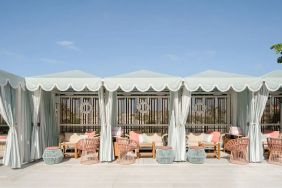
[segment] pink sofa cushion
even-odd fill
[[[133,131],[131,131],[130,130],[129,135],[130,140],[137,141],[135,142],[139,143],[139,134]]]
[[[215,143],[220,142],[220,138],[221,134],[219,131],[212,131],[214,132],[209,133],[213,135],[212,138],[212,142]]]

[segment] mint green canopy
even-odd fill
[[[8,82],[11,86],[11,87],[15,89],[20,87],[25,88],[25,80],[24,78],[8,72],[1,70],[0,71],[0,86],[4,86],[8,84]]]
[[[262,84],[261,78],[257,77],[250,76],[231,73],[212,70],[208,70],[200,73],[189,76],[185,78],[184,79],[184,84],[186,88],[190,91],[195,91],[201,89],[207,92],[214,91],[212,90],[216,89],[222,92],[225,92],[231,89],[232,89],[237,92],[241,92],[245,90],[246,88],[250,90],[251,91],[257,91],[261,88]]]
[[[129,92],[134,90],[135,89],[142,92],[149,91],[147,90],[152,89],[155,91],[163,91],[164,89],[168,89],[171,91],[176,91],[180,89],[182,85],[182,79],[181,77],[165,74],[160,73],[146,70],[141,70],[137,71],[128,73],[104,78],[104,85],[107,90],[112,92],[117,90],[120,89],[126,92]]]
[[[277,70],[270,72],[262,76],[263,81],[264,81],[266,86],[268,90],[274,92],[272,91],[276,91],[280,89],[281,89],[282,85],[282,70]]]
[[[57,89],[61,91],[65,91],[69,89],[72,89],[76,91],[81,91],[85,89],[87,89],[91,91],[98,91],[102,85],[102,79],[94,75],[82,71],[76,70],[72,70],[74,71],[69,71],[50,74],[32,77],[27,77],[26,79],[26,83],[27,89],[31,91],[35,91],[39,89],[40,87],[44,90],[47,91],[51,91],[56,88]]]

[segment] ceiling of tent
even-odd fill
[[[8,83],[12,86],[10,87],[16,88],[20,87],[24,88],[25,86],[25,80],[24,78],[13,74],[2,70],[0,70],[0,86],[6,85]]]
[[[32,77],[27,77],[26,80],[26,85],[28,90],[34,91],[38,89],[40,86],[43,90],[48,91],[50,91],[54,89],[57,89],[61,91],[67,91],[68,89],[72,89],[76,91],[82,91],[87,88],[91,91],[98,91],[99,89],[102,85],[102,80],[101,78],[91,74],[82,71],[76,70],[72,70],[74,71],[69,71],[51,74]]]
[[[269,91],[275,91],[279,90],[282,86],[282,70],[276,70],[271,72],[270,72],[262,76],[263,81],[264,81],[266,86]]]
[[[231,89],[232,89],[237,92],[241,92],[247,88],[251,90],[252,91],[257,91],[261,88],[262,84],[261,78],[231,73],[211,70],[209,70],[184,78],[184,84],[187,89],[191,91],[195,91],[201,89],[207,92],[213,91],[213,90],[217,89],[222,92],[225,92]]]
[[[166,89],[168,89],[172,91],[176,91],[179,90],[182,85],[182,78],[176,76],[164,74],[159,73],[146,70],[139,70],[141,71],[132,72],[128,73],[105,78],[104,81],[104,85],[107,90],[111,91],[115,91],[119,89],[124,90],[122,91],[128,92],[132,91],[136,89],[139,91],[143,92],[148,91],[152,89],[155,91],[162,91]]]

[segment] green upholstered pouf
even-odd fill
[[[192,163],[195,164],[200,164],[204,163],[206,159],[206,155],[205,151],[203,147],[190,147],[188,150],[187,155],[186,153],[187,157],[187,160]]]
[[[158,147],[156,150],[156,159],[158,163],[163,164],[169,164],[173,163],[173,162],[175,158],[175,151],[170,147],[165,146],[161,147]]]
[[[43,156],[42,156],[45,163],[50,165],[60,163],[62,160],[64,156],[60,148],[58,147],[47,147],[44,151]]]

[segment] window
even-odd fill
[[[270,96],[267,102],[263,115],[261,120],[262,124],[275,124],[280,122],[281,115],[280,117],[280,115],[281,105],[280,105],[282,98],[277,97],[273,96]]]
[[[163,93],[158,95],[154,94],[147,94],[142,95],[138,94],[132,94],[128,96],[118,95],[117,100],[117,123],[121,125],[156,124],[168,124],[168,95]]]
[[[80,124],[85,125],[95,125],[99,124],[99,104],[98,97],[96,96],[61,96],[60,99],[60,112],[59,110],[60,116],[59,114],[60,120],[60,124],[65,124],[76,125]]]
[[[187,122],[189,124],[229,124],[230,119],[229,102],[228,104],[229,99],[228,95],[222,95],[218,96],[210,95],[193,95],[191,101],[191,108],[190,108],[188,117]]]

